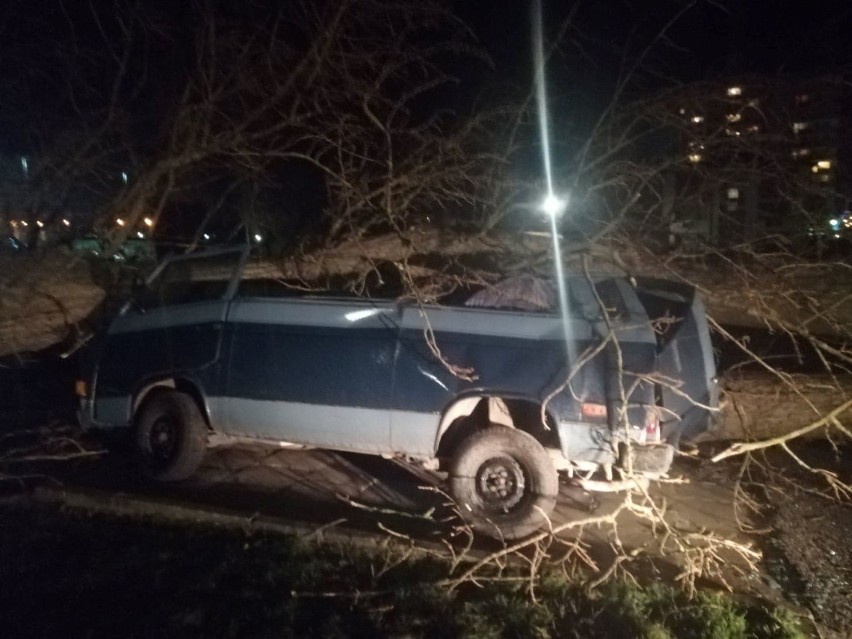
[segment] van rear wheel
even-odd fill
[[[188,394],[170,390],[155,395],[145,401],[138,414],[135,431],[135,449],[144,473],[151,478],[163,482],[180,481],[193,475],[203,460],[207,446],[207,425],[196,403]]]
[[[462,518],[477,532],[499,539],[510,540],[528,536],[547,523],[555,505],[558,492],[558,476],[551,460],[543,446],[531,434],[508,427],[494,425],[474,433],[461,442],[451,462],[449,470],[449,492],[457,504]]]

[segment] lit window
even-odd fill
[[[44,226],[44,222],[38,219],[36,223],[39,228],[43,228]]]
[[[748,133],[756,133],[760,131],[760,127],[757,125],[752,125],[747,128]]]
[[[117,218],[116,220],[116,224],[121,227],[122,227],[125,225],[125,221],[121,218]]]
[[[702,155],[699,153],[692,153],[688,155],[688,160],[692,163],[699,163],[702,159]]]
[[[684,108],[680,108],[679,110],[679,114],[681,115],[685,115],[686,111],[686,109]]]
[[[62,224],[67,227],[70,227],[71,223],[70,220],[67,219],[67,218],[62,220]]]
[[[704,121],[704,117],[700,115],[696,115],[691,118],[691,122],[698,124]]]
[[[124,184],[127,184],[128,182],[128,175],[125,171],[121,172],[121,179]]]
[[[729,123],[733,123],[738,122],[742,119],[742,117],[740,113],[735,113],[733,114],[728,114],[727,113],[726,118]]]
[[[831,176],[827,174],[824,174],[818,177],[819,181],[825,183],[829,182],[831,180]]]
[[[794,150],[792,154],[794,158],[795,157],[806,157],[810,155],[810,149],[806,148],[799,148],[801,149]]]
[[[821,160],[817,162],[817,166],[819,169],[823,169],[827,170],[831,168],[831,162],[828,160]]]
[[[742,88],[738,86],[732,86],[727,88],[727,95],[730,96],[740,96],[742,93]]]
[[[792,126],[794,133],[798,133],[805,130],[809,127],[809,122],[795,122]]]
[[[26,156],[21,156],[20,161],[23,173],[25,177],[28,177],[28,173],[29,169],[28,160]]]
[[[818,173],[819,172],[819,168],[817,165],[813,165],[810,170],[814,173]]]
[[[739,192],[738,188],[736,188],[732,187],[727,190],[727,198],[730,200],[734,200],[739,198]]]

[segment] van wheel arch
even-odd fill
[[[194,402],[207,427],[208,431],[213,431],[205,400],[197,384],[190,380],[179,377],[169,377],[150,382],[144,386],[135,394],[132,406],[132,419],[135,421],[139,411],[145,403],[157,395],[165,392],[176,391],[189,396]]]
[[[438,432],[436,445],[437,457],[443,460],[450,458],[462,441],[477,431],[496,425],[519,430],[532,435],[542,446],[550,448],[559,448],[560,444],[554,418],[549,412],[545,411],[546,427],[541,422],[541,403],[527,398],[508,397],[497,395],[479,394],[481,395],[461,397],[447,407],[443,413]]]

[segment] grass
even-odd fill
[[[524,582],[471,584],[452,592],[435,585],[447,576],[448,566],[440,560],[426,558],[406,559],[385,549],[371,553],[350,548],[321,547],[282,537],[248,536],[215,530],[83,516],[40,508],[5,507],[0,510],[0,634],[5,637],[362,637],[579,638],[792,639],[804,636],[791,615],[759,603],[738,601],[718,594],[702,594],[691,600],[678,590],[662,585],[640,587],[622,582],[610,583],[590,594],[560,574],[541,574],[534,603]]]

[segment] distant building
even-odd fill
[[[674,240],[691,234],[717,245],[728,245],[779,234],[795,241],[829,232],[829,222],[848,208],[852,190],[850,182],[852,122],[848,111],[850,92],[838,76],[808,80],[781,80],[744,76],[724,83],[687,87],[671,101],[681,133],[680,151],[683,161],[669,176],[667,213]]]

